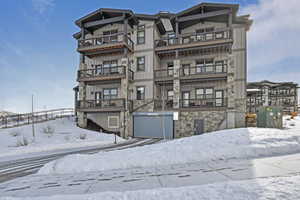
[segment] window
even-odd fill
[[[212,99],[213,97],[213,89],[211,88],[198,88],[200,89],[196,89],[196,98],[199,99]]]
[[[103,64],[103,73],[107,74],[114,73],[118,73],[117,60],[111,60],[107,61],[104,61]]]
[[[226,70],[227,63],[226,65],[226,61],[216,61],[215,64],[215,69],[217,73],[219,73],[226,72],[227,68]]]
[[[173,100],[174,92],[173,90],[168,90],[167,93],[167,99],[169,100]]]
[[[144,100],[145,98],[145,87],[144,86],[140,86],[136,88],[136,96],[137,100]]]
[[[112,88],[108,89],[104,89],[103,92],[103,98],[106,99],[113,99],[117,98],[118,94],[118,92],[116,88]]]
[[[204,28],[196,30],[196,40],[200,41],[207,40],[211,40],[213,39],[213,35],[214,27],[207,27],[209,28]]]
[[[187,75],[191,74],[190,73],[190,64],[184,64],[183,63],[182,68],[183,72],[182,70],[184,76]]]
[[[95,101],[96,105],[101,105],[101,92],[97,92],[93,93],[95,94]]]
[[[214,68],[213,59],[205,59],[197,61],[196,62],[196,72],[199,73],[209,73],[214,72]]]
[[[118,40],[118,35],[117,37],[118,30],[116,29],[114,30],[104,31],[103,34],[103,42],[106,43],[113,42],[117,42]]]
[[[142,26],[138,26],[137,37],[137,44],[145,44],[145,25],[140,25]]]
[[[168,44],[171,45],[175,44],[175,33],[173,32],[169,33],[168,34]]]
[[[196,98],[199,99],[204,99],[204,89],[196,89]]]
[[[167,72],[168,76],[173,76],[173,68],[174,64],[172,63],[168,63],[167,66]]]
[[[137,71],[145,71],[145,56],[141,57],[137,57]]]
[[[117,116],[108,116],[108,128],[119,128],[119,117]]]
[[[216,98],[215,103],[217,107],[223,106],[224,102],[223,103],[224,99],[223,101],[224,95],[224,94],[223,90],[217,90],[219,91],[215,91],[215,96]]]

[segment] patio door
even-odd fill
[[[188,91],[184,91],[186,92],[182,92],[182,98],[183,102],[182,100],[182,106],[185,107],[189,107],[190,92]]]

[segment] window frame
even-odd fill
[[[107,100],[116,99],[118,98],[118,88],[103,88],[103,100]],[[116,94],[114,95],[112,95],[112,90],[116,90]],[[105,91],[109,91],[109,94],[107,95],[105,95]],[[104,98],[108,96],[110,98]]]
[[[139,72],[145,72],[146,70],[145,71],[146,67],[146,60],[145,56],[139,56],[141,57],[137,57],[136,60],[137,64],[136,71]],[[144,61],[144,63],[142,64],[139,63],[139,59],[143,59]],[[143,66],[143,68],[140,68],[140,66]]]
[[[145,93],[146,87],[144,86],[136,86],[136,100],[145,100]],[[143,90],[142,97],[141,95],[139,99],[138,94],[139,88],[143,88]]]
[[[145,25],[139,25],[137,28],[137,45],[145,44],[146,40],[146,33],[145,29],[146,31]],[[143,36],[142,37],[138,35],[141,33],[143,33]],[[143,38],[142,42],[141,40],[140,42],[140,38]]]

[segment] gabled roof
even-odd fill
[[[137,23],[137,20],[134,14],[131,10],[125,9],[121,9],[105,8],[101,8],[75,21],[75,24],[80,27],[81,27],[81,23],[84,22],[96,20],[102,18],[100,17],[111,16],[109,17],[119,16],[123,14],[127,17],[128,17],[132,18],[130,19]]]
[[[231,8],[232,9],[234,13],[238,13],[237,12],[239,8],[239,4],[230,4],[212,3],[207,3],[203,2],[205,3],[201,3],[190,8],[184,10],[176,14],[176,17],[183,16],[190,14],[197,11],[201,8],[205,7],[215,10],[213,9],[220,10],[222,8],[229,9],[227,8]]]

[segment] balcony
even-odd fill
[[[227,64],[223,63],[224,64],[217,64],[192,66],[184,66],[180,68],[180,78],[182,81],[187,80],[196,79],[215,80],[226,79],[227,77]]]
[[[122,33],[118,33],[109,35],[101,35],[99,36],[86,39],[82,39],[78,40],[78,46],[77,51],[81,53],[83,53],[88,56],[103,54],[122,52],[123,52],[126,47],[130,52],[132,52],[134,48],[134,44],[132,40],[128,36],[121,32]]]
[[[76,106],[77,111],[84,112],[106,112],[121,111],[125,110],[125,99],[121,98],[122,99],[108,99],[90,100],[85,100],[77,101]]]
[[[160,69],[154,70],[154,77],[155,81],[160,82],[168,81],[172,81],[174,77],[173,76],[173,68],[169,69]]]
[[[207,80],[223,80],[227,78],[227,64],[224,63],[222,64],[200,65],[196,66],[182,66],[180,69],[179,77],[181,81],[192,80],[200,80],[198,79]],[[154,78],[156,82],[170,82],[174,79],[174,75],[173,68],[168,68],[170,69],[160,69],[154,70]]]
[[[209,99],[182,99],[178,102],[180,102],[180,108],[183,109],[201,109],[205,110],[210,109],[222,109],[226,108],[227,104],[227,98],[211,98]]]
[[[156,52],[160,52],[176,50],[181,49],[186,49],[204,46],[213,46],[226,43],[232,42],[232,36],[231,29],[227,28],[225,29],[221,29],[210,32],[200,33],[190,33],[182,34],[178,37],[166,38],[162,38],[154,41],[155,50]]]
[[[126,68],[127,67],[123,66],[105,67],[102,65],[100,65],[92,69],[80,70],[78,71],[77,80],[77,81],[88,82],[100,81],[107,80],[116,80],[121,79],[126,77]],[[132,81],[134,77],[134,73],[130,68],[128,74],[128,79]]]
[[[172,100],[168,99],[163,100],[161,99],[157,99],[155,100],[154,101],[154,109],[157,110],[173,110],[173,100],[171,99]]]

